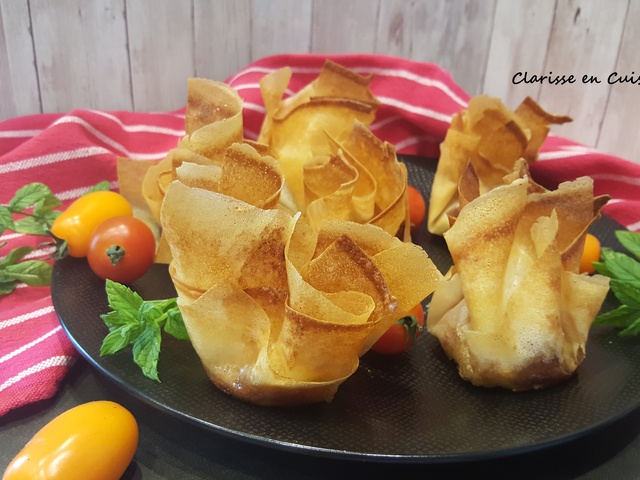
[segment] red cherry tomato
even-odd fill
[[[142,221],[134,217],[124,216],[109,218],[97,227],[92,237],[87,257],[88,262],[92,270],[102,279],[108,279],[125,284],[130,283],[141,277],[152,265],[155,257],[156,245],[155,238],[150,228]]]
[[[426,205],[425,200],[420,191],[411,185],[407,185],[408,203],[409,213],[411,226],[411,230],[415,230],[422,222],[426,214]]]
[[[385,332],[371,348],[371,350],[377,353],[390,355],[403,353],[409,349],[420,334],[424,326],[424,311],[422,305],[418,304],[410,311],[408,315],[400,319]]]

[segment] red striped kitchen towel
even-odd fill
[[[65,114],[45,114],[14,118],[0,123],[0,204],[6,204],[19,187],[34,181],[45,182],[66,206],[88,187],[106,179],[117,190],[116,157],[123,156],[142,161],[160,159],[175,145],[184,133],[184,112],[145,113],[74,110]],[[466,107],[469,97],[454,81],[449,73],[436,65],[377,55],[338,55],[329,58],[362,74],[374,74],[371,89],[382,104],[372,128],[376,135],[394,145],[399,153],[436,157],[453,114]],[[51,303],[49,288],[23,287],[0,299],[0,416],[16,407],[53,396],[69,367],[78,355],[62,330]],[[640,165],[601,153],[563,138],[551,135],[542,150],[532,172],[540,182],[551,184],[585,175],[594,177],[596,194],[609,193],[613,198],[604,211],[631,230],[640,230]],[[263,59],[248,66],[227,80],[244,99],[245,136],[252,139],[257,137],[265,111],[259,90],[259,80],[267,73],[284,66],[292,66],[293,76],[287,94],[295,92],[317,76],[326,57],[315,55],[280,55]],[[38,246],[40,239],[0,231],[1,256],[20,244]],[[46,258],[51,251],[46,248],[37,248],[29,258]]]

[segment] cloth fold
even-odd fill
[[[13,118],[0,123],[0,204],[7,204],[17,190],[25,184],[38,181],[47,184],[66,207],[89,187],[107,179],[113,189],[118,190],[116,160],[120,156],[142,161],[162,159],[184,134],[184,109],[163,113],[81,110],[77,109],[64,114],[42,114]],[[265,112],[259,89],[259,81],[266,74],[284,66],[291,66],[293,75],[286,95],[293,94],[315,78],[327,58],[363,75],[373,75],[371,89],[382,104],[370,129],[380,138],[394,145],[398,153],[436,158],[453,115],[467,106],[470,97],[455,82],[449,73],[437,65],[378,55],[302,55],[296,54],[267,57],[249,65],[225,81],[243,97],[245,136],[250,139],[257,139]],[[52,397],[78,354],[62,329],[52,305],[49,288],[20,286],[11,294],[0,298],[0,416],[19,406]],[[630,230],[640,230],[640,165],[600,152],[552,134],[542,148],[539,159],[532,167],[532,174],[539,183],[549,186],[584,175],[594,177],[596,195],[607,193],[613,198],[603,211]],[[36,248],[29,258],[45,259],[52,251],[39,245],[43,239],[5,231],[0,233],[0,260],[14,247],[28,244]]]

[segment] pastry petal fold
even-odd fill
[[[561,184],[556,191],[546,191],[529,178],[525,162],[516,165],[517,174],[511,181],[471,200],[460,211],[450,229],[444,235],[455,264],[434,293],[427,319],[427,330],[437,337],[448,356],[454,360],[462,377],[476,385],[488,387],[502,387],[518,391],[545,387],[564,380],[573,374],[584,358],[589,329],[608,291],[608,279],[600,275],[578,275],[579,257],[587,229],[598,216],[607,197],[593,197],[592,179],[585,177]]]

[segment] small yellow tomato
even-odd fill
[[[595,272],[595,269],[591,263],[600,261],[601,245],[597,237],[589,233],[586,233],[585,242],[579,270],[582,273],[588,273],[590,274]]]
[[[86,257],[93,232],[103,221],[116,216],[133,216],[132,206],[121,194],[111,191],[96,191],[84,195],[72,203],[53,223],[51,231],[56,237],[66,240],[69,250],[69,255],[73,257]]]
[[[117,480],[121,478],[134,456],[138,443],[138,427],[135,419],[131,413],[119,404],[109,401],[94,401],[77,406],[59,415],[37,432],[12,461],[4,473],[3,480]]]

